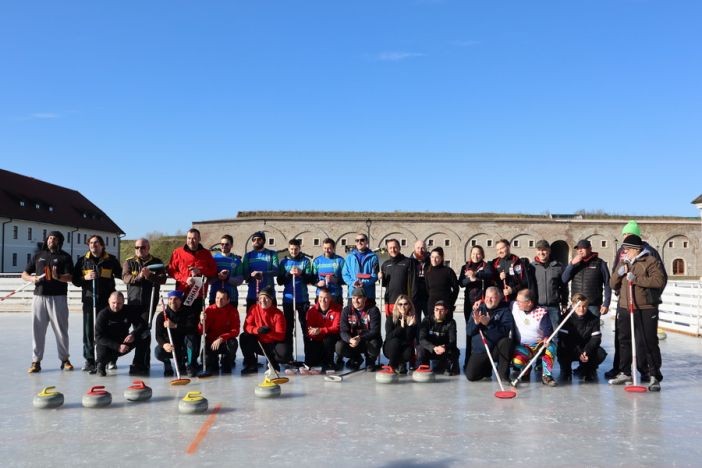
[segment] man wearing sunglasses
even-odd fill
[[[214,305],[217,292],[224,289],[227,293],[230,302],[235,308],[238,307],[238,295],[237,286],[243,283],[242,268],[242,260],[240,256],[236,255],[231,251],[233,246],[233,237],[228,234],[224,234],[220,241],[220,251],[216,252],[213,257],[217,265],[217,276],[211,279],[209,295],[209,305]]]
[[[250,308],[257,304],[257,297],[259,292],[265,288],[269,288],[275,292],[275,279],[277,275],[279,267],[279,258],[277,252],[264,248],[266,237],[263,231],[257,231],[252,235],[251,240],[252,249],[244,255],[242,263],[243,278],[248,284],[248,291],[246,301],[247,315]],[[272,297],[274,307],[276,304],[275,293]]]
[[[363,288],[368,305],[375,305],[375,284],[378,279],[379,263],[377,255],[369,249],[368,238],[364,233],[357,233],[355,239],[356,248],[347,255],[342,272],[344,281],[348,286],[348,305],[351,306],[351,299],[354,288]]]

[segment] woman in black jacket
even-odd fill
[[[474,245],[470,251],[469,258],[466,263],[461,267],[458,279],[460,286],[465,288],[464,311],[464,315],[467,325],[472,318],[472,314],[473,304],[483,298],[488,287],[493,286],[493,278],[494,274],[490,263],[484,260],[485,256],[483,248],[479,245]]]
[[[403,374],[407,374],[407,363],[410,359],[414,350],[414,343],[417,332],[418,323],[413,303],[406,294],[400,294],[395,301],[392,317],[388,317],[385,324],[385,342],[383,348],[383,352],[389,361],[389,365],[397,372]]]
[[[430,259],[431,265],[425,276],[425,280],[429,298],[427,308],[428,311],[434,311],[434,304],[438,301],[444,301],[447,307],[449,313],[447,318],[452,319],[456,301],[459,291],[459,284],[456,275],[452,269],[444,265],[444,253],[442,247],[437,247],[431,251]]]

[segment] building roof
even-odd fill
[[[70,226],[83,229],[89,229],[106,232],[124,234],[120,227],[106,214],[78,191],[59,186],[30,177],[0,169],[0,216],[9,218],[50,224]]]
[[[695,205],[702,204],[702,195],[699,196],[690,203],[695,204],[697,204]]]

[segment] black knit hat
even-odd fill
[[[622,245],[622,247],[627,248],[632,248],[640,250],[643,248],[643,240],[637,235],[633,234],[624,238]]]
[[[257,231],[252,235],[252,239],[255,238],[260,238],[264,240],[265,242],[266,238],[265,233],[262,231]]]

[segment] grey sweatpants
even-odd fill
[[[63,361],[69,358],[68,318],[69,314],[67,296],[51,296],[35,295],[33,299],[32,310],[33,344],[33,362],[41,361],[43,357],[45,344],[45,339],[47,327],[50,323],[55,334],[59,359]]]

